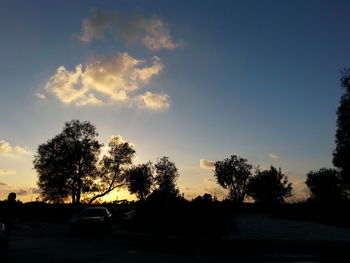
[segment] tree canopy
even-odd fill
[[[119,137],[113,137],[109,144],[108,154],[101,159],[99,157],[102,145],[97,140],[98,134],[94,125],[87,121],[73,120],[64,124],[63,131],[38,147],[37,153],[34,158],[34,167],[38,173],[38,185],[42,192],[42,196],[43,200],[53,202],[64,202],[70,199],[73,204],[80,202],[83,196],[86,202],[91,203],[97,199],[104,196],[117,188],[125,185],[125,170],[127,166],[131,164],[135,151],[129,143],[121,141]]]
[[[218,184],[224,188],[229,190],[229,198],[233,201],[237,203],[242,203],[246,195],[248,181],[251,176],[252,165],[248,163],[248,160],[237,156],[233,154],[231,157],[215,163],[215,167],[214,176],[217,180]]]
[[[101,146],[96,139],[98,135],[94,125],[87,121],[81,122],[78,120],[73,120],[69,122],[66,122],[62,132],[38,147],[37,153],[34,158],[34,167],[38,173],[38,185],[42,191],[42,196],[44,200],[55,202],[61,202],[65,200],[70,196],[73,203],[79,203],[81,198],[82,193],[89,192],[93,190],[94,181],[97,175],[96,163],[97,164]]]
[[[308,187],[310,191],[311,197],[309,197],[313,200],[324,203],[332,202],[341,200],[344,196],[344,191],[342,186],[342,182],[341,175],[339,171],[335,169],[326,168],[322,168],[317,171],[311,171],[306,175],[307,179],[305,183]]]
[[[248,195],[252,197],[255,201],[259,203],[270,204],[283,203],[286,197],[290,197],[292,194],[292,184],[288,182],[288,178],[283,174],[280,168],[277,170],[275,167],[271,166],[269,170],[263,170],[257,169],[254,175],[250,180],[247,188]]]
[[[155,176],[155,183],[158,188],[155,190],[159,193],[166,196],[176,196],[180,193],[176,185],[176,181],[179,175],[178,170],[176,167],[174,162],[170,161],[168,157],[163,157],[159,159],[158,159],[154,166],[155,166],[156,175]]]
[[[333,153],[333,162],[334,166],[340,169],[342,178],[348,189],[346,190],[350,191],[350,163],[349,159],[350,153],[350,68],[348,68],[343,70],[341,80],[341,85],[345,91],[340,100],[340,104],[337,111],[337,120],[336,141],[336,147]]]
[[[126,177],[128,189],[131,194],[135,194],[139,200],[145,200],[145,199],[151,192],[154,181],[152,164],[153,163],[150,162],[143,164],[131,167],[127,173]]]

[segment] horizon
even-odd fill
[[[187,200],[206,193],[222,198],[226,192],[214,181],[212,166],[216,162],[237,154],[256,166],[267,169],[271,166],[280,167],[292,183],[298,199],[307,197],[306,172],[332,166],[332,153],[335,148],[336,113],[342,91],[340,84],[340,70],[349,66],[350,24],[350,5],[345,1],[227,1],[181,1],[165,3],[161,1],[87,1],[61,2],[33,1],[29,2],[0,0],[0,31],[3,36],[0,47],[0,200],[6,199],[9,192],[16,192],[18,200],[25,202],[36,199],[39,193],[36,172],[33,168],[33,158],[38,146],[61,132],[65,122],[76,119],[93,123],[99,134],[98,141],[107,146],[110,136],[119,136],[133,144],[136,152],[133,164],[145,163],[167,155],[175,163],[180,173],[177,184]],[[112,193],[106,200],[137,199],[123,190]]]

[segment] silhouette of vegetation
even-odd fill
[[[87,202],[91,203],[109,193],[113,190],[125,184],[125,166],[129,165],[135,152],[130,144],[126,142],[121,142],[116,136],[109,144],[109,149],[108,154],[99,161],[100,150],[102,145],[96,139],[98,134],[94,125],[87,121],[73,120],[69,122],[66,122],[62,132],[39,146],[34,159],[34,166],[38,173],[38,185],[42,192],[41,195],[44,201],[48,201],[56,203],[61,203],[71,198],[72,204],[79,204],[84,196],[88,198]]]
[[[142,164],[135,166],[131,167],[128,171],[126,177],[128,189],[131,194],[135,194],[139,200],[145,200],[147,196],[151,193],[151,189],[153,185],[154,181],[153,174],[152,162],[147,162],[149,163]]]
[[[349,159],[350,153],[350,68],[348,68],[343,70],[341,80],[341,85],[345,91],[340,100],[340,104],[337,111],[338,120],[337,118],[336,143],[336,148],[333,153],[333,162],[334,166],[340,169],[343,180],[347,188],[348,196],[350,193],[350,163]]]
[[[332,203],[340,201],[344,198],[344,190],[342,184],[342,180],[340,172],[338,170],[334,169],[321,168],[320,170],[316,171],[311,171],[306,175],[307,179],[305,182],[309,189],[311,194],[311,200],[323,203]]]
[[[248,185],[247,190],[247,194],[253,198],[257,203],[270,204],[284,203],[285,198],[292,196],[292,184],[288,182],[288,178],[283,174],[280,168],[277,170],[275,167],[271,166],[269,170],[263,170],[257,169],[254,176],[250,179]]]
[[[127,142],[123,142],[119,137],[113,137],[109,143],[108,155],[103,156],[99,167],[97,180],[95,180],[93,190],[98,193],[90,199],[88,203],[92,203],[97,199],[104,196],[112,191],[117,188],[124,186],[126,183],[126,175],[128,166],[132,163],[132,159],[135,153],[135,151],[131,145]]]
[[[97,171],[96,166],[101,146],[96,139],[98,134],[94,125],[87,121],[81,122],[78,120],[74,120],[66,122],[62,132],[39,146],[34,159],[34,166],[39,176],[38,185],[42,192],[43,199],[47,201],[58,202],[62,202],[70,196],[73,203],[80,203],[82,194],[93,191],[94,185],[94,181],[97,176]]]
[[[176,197],[179,195],[179,191],[176,185],[176,181],[179,175],[178,170],[176,167],[174,162],[170,161],[168,157],[163,157],[159,159],[158,159],[154,166],[155,168],[156,174],[154,179],[157,187],[154,194],[159,195],[165,197]]]
[[[252,165],[248,163],[248,160],[237,156],[233,154],[231,157],[215,163],[215,167],[214,176],[217,180],[218,184],[224,188],[229,190],[229,199],[238,204],[242,203],[246,195],[248,182],[251,176]]]

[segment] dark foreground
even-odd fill
[[[140,234],[126,232],[115,225],[109,233],[103,234],[70,235],[67,224],[45,223],[24,223],[16,226],[12,233],[9,244],[9,252],[7,258],[1,261],[10,263],[29,262],[44,263],[69,262],[171,262],[336,262],[348,262],[349,254],[348,242],[322,241],[313,241],[263,240],[251,240],[245,239],[180,237],[160,235]]]

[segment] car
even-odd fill
[[[82,210],[77,214],[73,216],[69,223],[70,229],[72,232],[81,231],[88,233],[93,232],[97,232],[106,231],[110,229],[112,224],[112,215],[109,210],[105,207],[90,207]]]
[[[0,223],[0,254],[6,254],[7,252],[8,246],[8,242],[7,235],[5,229],[5,225],[2,223]]]

